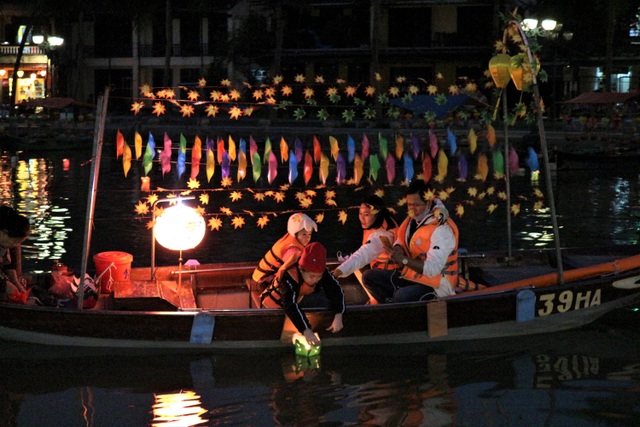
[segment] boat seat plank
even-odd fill
[[[133,280],[128,282],[116,282],[114,288],[113,300],[115,309],[120,310],[145,311],[175,311],[179,309],[193,309],[197,308],[195,297],[191,288],[183,283],[182,289],[178,292],[178,283],[174,281],[164,280],[152,281],[154,280]]]

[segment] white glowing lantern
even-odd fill
[[[154,228],[156,239],[159,244],[168,249],[181,251],[194,248],[201,242],[205,234],[206,226],[204,218],[193,209],[184,205],[180,204],[165,209],[161,216],[157,217]]]

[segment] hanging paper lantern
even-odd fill
[[[158,243],[167,249],[176,250],[185,250],[193,248],[201,242],[206,232],[206,225],[203,217],[194,209],[184,205],[179,204],[164,210],[163,214],[157,218],[154,226],[155,236]]]
[[[149,192],[150,190],[150,178],[147,176],[143,176],[145,177],[141,177],[141,186],[140,190],[144,192]]]
[[[492,57],[489,62],[489,70],[491,74],[493,80],[497,88],[505,88],[511,79],[510,72],[510,65],[511,57],[507,54],[501,53]]]
[[[531,76],[531,65],[527,56],[525,53],[520,53],[510,58],[509,72],[516,88],[519,90],[523,90],[525,82],[530,83],[531,81],[530,74]],[[534,71],[537,76],[540,69],[540,63],[534,57]]]

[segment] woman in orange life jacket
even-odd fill
[[[397,239],[392,248],[386,248],[392,262],[403,265],[402,271],[394,271],[374,269],[366,271],[363,275],[363,284],[378,302],[403,302],[429,300],[454,294],[454,288],[457,282],[457,266],[458,228],[449,217],[442,221],[439,210],[433,200],[427,200],[425,196],[431,191],[423,180],[413,180],[406,191],[408,215],[397,231]]]
[[[10,298],[26,299],[28,293],[26,287],[26,282],[20,278],[22,273],[21,268],[21,243],[30,235],[31,227],[28,218],[20,214],[11,207],[4,205],[0,205],[0,300],[4,300]]]
[[[317,230],[317,225],[308,215],[301,213],[295,213],[289,217],[287,227],[287,233],[277,241],[261,260],[252,275],[252,280],[257,283],[258,289],[263,290],[273,281],[276,276],[280,276],[285,271],[297,262],[305,246],[307,246],[311,240],[312,232]]]
[[[344,293],[338,281],[326,268],[326,248],[318,242],[314,242],[304,247],[297,263],[288,269],[279,277],[274,280],[261,295],[261,304],[263,308],[283,308],[297,330],[304,335],[308,343],[312,345],[317,345],[321,342],[315,335],[307,318],[302,309],[307,308],[324,308],[331,309],[334,314],[334,318],[327,330],[335,333],[343,329],[342,316],[345,310]]]

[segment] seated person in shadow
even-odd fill
[[[24,296],[20,302],[25,303],[28,295],[26,283],[21,277],[22,273],[21,254],[21,244],[26,240],[30,233],[31,227],[28,218],[20,214],[12,208],[3,204],[0,209],[0,300],[15,299]]]
[[[455,294],[454,289],[457,283],[458,267],[458,228],[448,215],[443,222],[436,203],[425,196],[434,193],[423,180],[413,180],[406,191],[408,215],[397,230],[397,239],[392,248],[386,249],[391,261],[402,266],[402,271],[393,270],[371,269],[363,273],[363,284],[370,294],[379,302],[403,302],[428,300]]]
[[[342,288],[338,281],[328,270],[326,266],[326,248],[317,241],[305,246],[298,261],[270,284],[261,295],[261,307],[266,308],[283,308],[297,330],[304,335],[308,343],[312,345],[320,345],[320,340],[315,335],[307,318],[302,309],[307,308],[324,308],[331,309],[334,314],[332,323],[327,330],[335,333],[343,329],[342,316],[345,310],[345,300]]]

